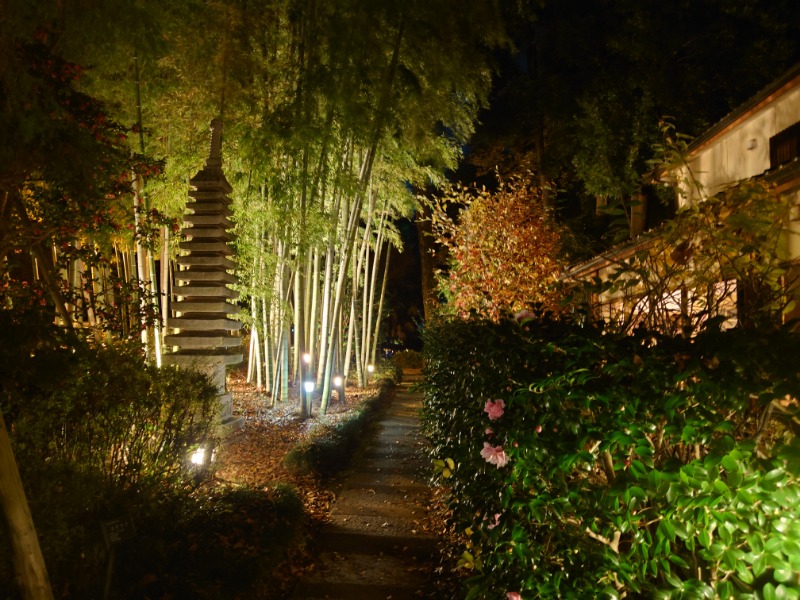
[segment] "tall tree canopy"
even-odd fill
[[[394,219],[411,216],[414,205],[412,186],[442,181],[444,169],[454,169],[480,109],[485,106],[491,79],[490,48],[505,42],[501,19],[493,2],[473,2],[466,8],[453,0],[397,2],[291,0],[142,2],[11,2],[13,8],[0,17],[0,41],[5,49],[2,77],[4,156],[3,252],[26,264],[30,238],[35,235],[40,258],[52,253],[57,262],[45,271],[41,259],[21,279],[50,277],[50,302],[59,306],[63,322],[111,319],[104,307],[131,300],[122,334],[131,335],[157,315],[167,316],[170,278],[165,269],[178,250],[168,217],[179,218],[184,210],[188,181],[201,167],[208,151],[208,123],[214,116],[224,119],[223,167],[233,187],[241,300],[252,332],[251,353],[259,381],[285,398],[290,379],[305,376],[301,354],[309,354],[317,384],[327,385],[331,373],[355,367],[361,380],[366,364],[373,361],[380,328],[385,273],[393,247],[400,247]],[[78,211],[71,221],[48,215],[66,204]],[[142,158],[146,155],[163,160],[163,176]],[[157,328],[144,338],[157,343],[163,331]],[[116,288],[114,281],[126,283],[131,293]],[[101,254],[112,267],[111,272],[97,260]]]
[[[470,179],[498,169],[506,173],[532,168],[540,179],[557,181],[561,214],[574,221],[576,229],[598,234],[602,224],[593,218],[596,203],[628,201],[641,184],[653,144],[659,141],[658,122],[667,115],[686,134],[697,135],[800,59],[800,5],[790,0],[744,0],[736,2],[713,0],[643,3],[632,0],[522,0],[504,5],[515,44],[513,52],[504,55],[502,73],[491,99],[491,108],[480,115],[484,125],[475,135],[463,177]],[[586,244],[587,253],[598,247]]]

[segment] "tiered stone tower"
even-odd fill
[[[226,388],[225,367],[243,361],[239,330],[242,323],[230,317],[240,311],[234,303],[239,294],[227,286],[237,280],[231,272],[235,266],[230,257],[235,253],[228,243],[232,240],[230,200],[228,196],[232,190],[221,169],[221,121],[214,119],[211,124],[212,137],[210,154],[203,169],[190,180],[191,187],[182,230],[181,255],[177,260],[180,269],[175,275],[176,282],[175,293],[177,300],[172,306],[172,316],[168,322],[171,333],[165,337],[165,346],[172,347],[174,351],[163,358],[166,363],[198,369],[208,373],[217,386],[221,400],[220,415],[222,425],[227,429],[241,426],[241,419],[233,419],[231,397]]]

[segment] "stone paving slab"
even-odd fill
[[[335,520],[338,516],[347,517],[352,515],[365,516],[390,516],[416,520],[420,519],[425,516],[427,509],[427,504],[419,500],[415,497],[405,498],[399,501],[394,494],[377,494],[369,497],[357,490],[350,490],[348,494],[339,497],[346,499],[334,504],[331,511],[331,515]]]
[[[418,469],[409,469],[401,464],[397,464],[394,470],[388,463],[392,461],[385,461],[382,470],[359,471],[353,472],[348,476],[348,481],[349,487],[356,487],[371,488],[374,486],[379,486],[397,488],[401,491],[422,487],[416,475]]]
[[[332,516],[332,525],[346,532],[354,530],[365,533],[369,531],[372,536],[390,537],[400,535],[410,537],[422,535],[422,530],[420,524],[420,516],[402,514],[406,511],[398,510],[396,514],[388,514],[388,509],[384,514],[380,515],[353,514],[352,512],[346,514],[338,513]]]
[[[375,535],[375,530],[359,532],[351,528],[339,527],[332,525],[320,536],[315,549],[321,553],[333,553],[343,556],[350,556],[363,555],[374,558],[380,555],[386,555],[413,560],[411,561],[432,557],[436,549],[435,540],[425,535],[407,535],[391,534],[387,532],[383,535]],[[363,578],[362,583],[366,585],[386,575],[382,572],[372,572]],[[335,580],[338,575],[334,572],[328,572],[328,580]],[[329,566],[323,563],[320,570],[327,571]]]
[[[368,587],[359,584],[337,583],[328,583],[324,584],[309,584],[301,600],[417,600],[421,598],[413,588],[401,588],[395,585],[375,584]]]

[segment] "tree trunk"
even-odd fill
[[[430,217],[430,210],[423,205],[414,221],[417,231],[421,269],[421,284],[423,304],[423,315],[426,322],[430,321],[435,307],[437,303],[435,279],[435,264],[432,245],[433,241]]]
[[[51,255],[44,251],[41,242],[32,242],[31,251],[39,265],[39,275],[42,279],[58,314],[62,319],[64,327],[70,332],[74,331],[73,322],[60,291],[58,283],[54,275],[55,269]],[[8,196],[11,204],[18,214],[23,227],[28,232],[32,231],[32,225],[24,205],[18,194],[13,192]]]
[[[54,600],[46,568],[21,480],[2,413],[0,413],[0,505],[11,545],[13,562],[16,578],[24,600]]]
[[[381,322],[388,277],[390,260],[392,248],[390,244],[387,244],[386,255],[385,260],[383,277],[377,312],[375,319],[375,325],[371,353],[371,361],[374,365],[377,360],[377,344],[379,339],[380,327]]]
[[[388,201],[384,201],[384,203],[379,224],[373,257],[373,263],[370,275],[369,288],[369,294],[367,308],[364,317],[366,331],[364,335],[364,360],[365,364],[375,364],[375,354],[373,350],[377,342],[378,337],[377,324],[375,329],[372,328],[377,281],[377,277],[382,254],[384,233],[387,217],[387,207]],[[367,282],[365,278],[364,285],[366,294],[366,286]],[[378,317],[378,324],[380,321],[380,317]]]

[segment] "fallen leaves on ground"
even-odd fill
[[[278,484],[289,484],[295,488],[304,505],[305,513],[310,517],[306,536],[313,536],[320,526],[328,520],[334,494],[324,489],[317,477],[294,473],[284,466],[284,458],[289,451],[312,435],[315,428],[321,425],[331,425],[347,418],[351,412],[367,396],[376,392],[374,387],[359,390],[347,388],[344,402],[338,402],[335,395],[325,416],[318,416],[319,401],[314,402],[312,419],[300,419],[298,398],[294,398],[287,402],[272,402],[271,395],[246,380],[245,369],[238,369],[228,375],[228,391],[232,394],[234,415],[244,417],[244,427],[223,440],[217,453],[215,476],[210,486],[246,486],[257,489],[269,489]],[[287,561],[277,567],[275,575],[282,579],[282,587],[288,588],[298,577],[314,568],[312,560],[302,547],[293,553]],[[269,590],[253,590],[253,597],[271,598]]]
[[[298,399],[294,398],[287,402],[272,402],[271,395],[246,380],[246,373],[243,368],[230,373],[228,380],[228,391],[232,394],[234,416],[244,417],[244,428],[232,434],[224,440],[218,452],[216,472],[216,479],[222,483],[248,485],[252,487],[271,486],[278,482],[292,483],[314,503],[327,496],[316,478],[294,474],[283,466],[284,457],[294,447],[308,438],[317,426],[334,424],[347,418],[350,413],[367,396],[375,392],[374,386],[363,390],[347,389],[344,402],[338,402],[334,396],[325,416],[318,416],[319,403],[315,401],[312,419],[300,419]]]

